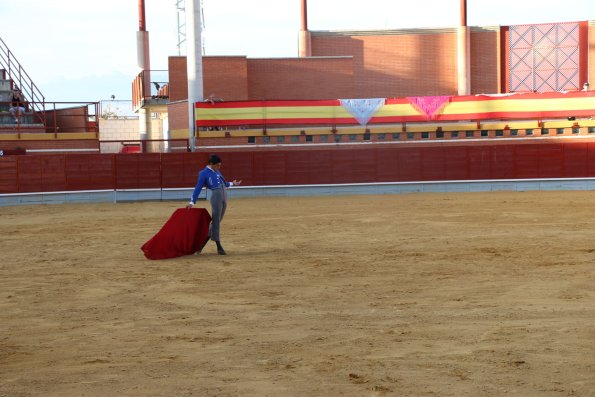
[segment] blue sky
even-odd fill
[[[138,0],[106,0],[96,1],[74,0],[24,0],[16,1],[0,0],[1,25],[0,36],[41,90],[47,101],[87,101],[108,100],[112,94],[118,99],[130,99],[132,78],[138,73],[136,54],[136,32],[138,28]],[[203,34],[206,55],[245,55],[251,57],[297,57],[297,39],[300,26],[300,0],[203,0],[205,25]],[[459,22],[459,0],[308,0],[308,25],[311,30],[389,29],[457,26]],[[514,25],[521,24],[580,21],[595,19],[595,0],[468,0],[468,24],[474,26]],[[167,56],[177,55],[177,18],[175,0],[145,0],[147,28],[150,36],[151,70],[167,70]]]

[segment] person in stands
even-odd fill
[[[9,109],[10,113],[14,119],[15,124],[19,123],[20,116],[26,111],[25,104],[25,100],[22,93],[18,88],[14,88],[12,94],[11,105]]]
[[[239,186],[242,181],[234,180],[228,183],[220,172],[222,161],[218,155],[213,154],[209,158],[207,166],[199,172],[197,183],[193,192],[189,204],[185,207],[192,208],[196,201],[203,187],[205,187],[211,191],[211,195],[210,199],[212,220],[209,230],[209,235],[211,240],[216,242],[218,255],[227,255],[220,241],[220,225],[226,210],[227,204],[227,194],[226,189],[231,186]]]

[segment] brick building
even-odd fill
[[[213,96],[227,100],[335,99],[342,98],[392,98],[429,95],[457,95],[457,53],[458,27],[439,29],[415,29],[368,31],[308,31],[311,56],[291,58],[250,58],[239,56],[203,58],[204,97]],[[595,72],[595,50],[590,50],[589,42],[595,42],[595,22],[578,22],[515,26],[469,27],[469,94],[492,94],[514,92],[543,92],[565,90],[579,90]],[[186,58],[177,56],[169,58],[170,103],[168,108],[171,131],[179,131],[188,129],[187,102]],[[560,59],[557,65],[550,61],[552,57]],[[530,80],[532,85],[524,84]]]

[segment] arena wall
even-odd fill
[[[308,147],[267,150],[218,149],[224,161],[224,174],[230,178],[242,179],[247,186],[339,184],[348,183],[416,182],[435,181],[519,180],[537,178],[580,178],[595,177],[595,142],[529,140],[525,143],[507,141],[463,144],[446,143],[433,145],[416,144],[379,144]],[[14,193],[116,189],[171,188],[188,188],[195,184],[198,171],[206,164],[209,152],[190,153],[100,154],[62,154],[7,156],[0,158],[0,194]]]

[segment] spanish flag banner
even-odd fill
[[[301,125],[350,125],[413,122],[436,121],[489,120],[541,119],[550,118],[587,117],[595,115],[595,92],[570,92],[569,93],[507,94],[463,96],[416,97],[367,100],[371,105],[362,113],[362,105],[354,100],[286,100],[264,101],[198,102],[195,105],[195,117],[196,127],[225,127],[229,126],[262,127]]]

